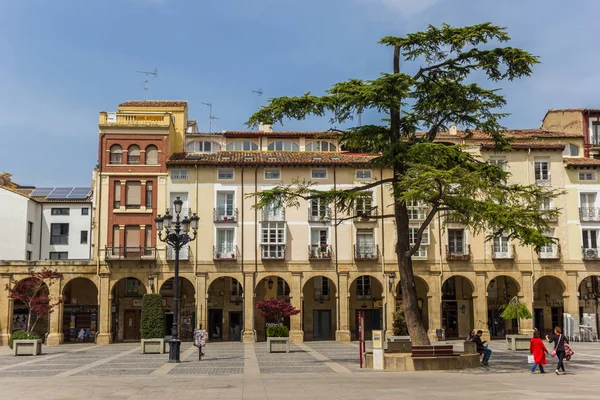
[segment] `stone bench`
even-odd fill
[[[427,346],[412,346],[412,358],[426,358],[449,357],[458,357],[461,355],[458,353],[454,353],[453,349],[453,345],[429,345]]]
[[[409,336],[391,336],[387,338],[387,352],[394,353],[412,353],[412,344]]]
[[[475,342],[467,341],[465,341],[464,344],[464,353],[477,353],[477,346]]]
[[[530,350],[530,343],[531,337],[524,335],[506,335],[506,342],[507,350],[517,351],[522,350]]]

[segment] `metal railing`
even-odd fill
[[[286,244],[261,244],[261,258],[264,260],[285,259],[285,254]]]
[[[600,222],[600,208],[592,207],[580,207],[579,210],[580,221],[587,222]]]
[[[492,259],[515,259],[515,254],[516,254],[514,245],[508,245],[504,250],[493,245],[491,247],[492,255]]]
[[[214,208],[213,212],[214,218],[214,222],[219,223],[237,222],[238,209],[233,207],[225,207],[220,207]]]
[[[377,261],[379,257],[379,250],[378,245],[374,244],[375,245],[359,245],[361,246],[354,245],[354,252],[355,260],[360,261]]]
[[[600,248],[583,248],[582,246],[582,259],[585,260],[599,260],[600,258]]]
[[[213,260],[220,261],[234,261],[238,259],[238,247],[235,245],[231,245],[217,245],[213,247]]]
[[[358,223],[363,222],[374,222],[377,220],[374,217],[378,215],[378,210],[377,206],[373,207],[364,209],[356,209],[355,212],[355,217],[357,217],[353,220]]]
[[[105,247],[105,260],[156,260],[156,247],[138,247]]]
[[[556,260],[561,258],[561,248],[559,244],[553,244],[552,249],[551,251],[547,251],[547,249],[542,249],[542,251],[538,251],[538,258],[542,260]]]
[[[471,257],[470,245],[456,246],[452,246],[446,245],[446,259],[450,261],[457,260],[469,260]]]
[[[539,186],[550,186],[552,185],[550,177],[546,178],[535,179],[535,184]]]
[[[308,260],[331,260],[332,256],[332,247],[329,245],[308,245]]]
[[[189,260],[189,244],[187,244],[181,248],[179,254],[179,260]],[[167,245],[166,250],[166,258],[169,262],[175,260],[175,252],[172,246]]]
[[[309,207],[308,212],[308,220],[314,222],[327,222],[331,220],[331,210],[329,207],[321,206],[323,207],[315,208]]]
[[[262,220],[263,222],[280,221],[285,221],[285,208],[281,208],[276,210],[278,211],[274,213],[273,209],[263,209],[262,216]]]

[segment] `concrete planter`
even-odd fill
[[[267,337],[267,347],[269,353],[281,352],[290,353],[290,341],[289,337]]]
[[[154,338],[152,339],[141,339],[141,344],[142,354],[164,354],[164,349],[165,347],[164,342],[164,338]]]
[[[408,353],[412,353],[412,344],[409,336],[388,336],[387,341],[387,352]]]
[[[25,340],[13,340],[13,351],[15,356],[28,355],[33,355],[33,356],[41,354],[42,344],[42,339],[29,339]]]
[[[527,335],[506,335],[506,342],[507,350],[517,351],[520,350],[530,350],[530,343],[531,337]]]

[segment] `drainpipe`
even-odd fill
[[[530,253],[531,275],[531,308],[533,312],[534,299],[533,297],[534,289],[534,283],[535,279],[534,274],[533,247],[529,245],[530,249]],[[531,149],[532,148],[528,149],[527,158],[527,184],[531,184],[530,171],[530,157]]]
[[[200,212],[199,211],[199,173],[198,166],[196,163],[194,166],[196,171],[195,194],[195,205],[196,213]],[[196,254],[194,266],[194,274],[195,276],[198,270],[198,253],[199,241],[196,241]]]
[[[337,282],[337,307],[336,314],[337,324],[336,331],[340,331],[340,280],[339,276],[338,253],[338,235],[337,212],[337,208],[334,202],[334,208],[333,212],[334,222],[335,240],[334,244],[335,250],[335,266]],[[334,165],[333,170],[334,190],[337,189],[336,168]]]
[[[242,281],[245,285],[244,268],[244,224],[245,220],[244,215],[244,196],[245,198],[244,189],[244,167],[242,167],[241,172],[241,219],[240,217],[241,225],[240,232],[241,238],[241,250],[240,257],[242,276]],[[246,291],[243,291],[243,300],[246,295]],[[242,320],[244,324],[244,318],[242,312]],[[244,325],[244,331],[245,329],[245,323]],[[243,301],[244,306],[245,308],[245,304]],[[238,216],[235,217],[238,218]]]
[[[386,295],[386,300],[383,304],[383,325],[384,339],[387,328],[387,304],[388,296],[392,293],[389,289],[389,284],[387,281],[385,271],[385,222],[383,218],[381,220],[381,242],[382,246],[381,257],[381,264],[383,280],[384,291]],[[384,190],[383,185],[380,185],[380,194],[381,212],[383,216],[384,210],[383,204],[384,194]],[[380,179],[383,179],[383,168],[380,168]]]
[[[441,217],[439,212],[437,213],[438,221],[438,232],[439,242],[438,246],[439,254],[439,266],[440,270],[439,275],[439,280],[440,302],[439,301],[440,316],[439,322],[441,326],[441,324],[443,309],[442,295],[443,277],[443,261],[442,238],[442,230]],[[429,327],[430,330],[436,328]],[[439,327],[442,328],[442,326]]]
[[[93,203],[90,203],[89,215],[90,225],[90,230],[88,236],[88,256],[90,260],[92,256],[92,250],[91,245],[93,242],[92,238],[93,232],[92,225],[93,227],[93,215],[92,217],[93,209]]]
[[[43,233],[43,221],[44,223],[43,215],[44,205],[45,204],[41,203],[40,214],[40,228],[39,249],[38,260],[42,260],[42,251]]]
[[[258,244],[256,243],[258,240],[258,210],[256,207],[254,210],[254,216],[255,236],[254,234],[255,242],[254,250],[255,254],[255,266],[253,276],[253,313],[254,313],[256,298],[256,290],[255,292],[258,266]],[[255,169],[254,178],[254,206],[257,202],[257,196],[256,194],[258,190],[257,180],[258,174],[258,164]],[[253,314],[252,323],[252,328],[256,341],[255,319]]]

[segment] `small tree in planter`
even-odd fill
[[[21,281],[13,280],[10,285],[8,283],[5,288],[8,292],[8,297],[14,301],[19,301],[23,303],[28,310],[26,331],[16,331],[12,336],[10,342],[11,348],[17,343],[15,347],[15,355],[26,354],[36,355],[41,353],[41,340],[39,336],[33,332],[36,325],[41,318],[48,315],[62,301],[58,298],[55,303],[50,303],[49,289],[58,279],[62,278],[62,274],[56,272],[46,268],[41,269],[43,270],[37,272],[33,271],[29,272],[29,277]],[[27,348],[25,353],[19,352],[19,344],[23,344]]]
[[[510,300],[508,304],[501,307],[500,310],[502,310],[500,316],[503,320],[508,321],[513,319],[517,319],[518,331],[519,335],[521,333],[520,328],[520,319],[531,319],[532,315],[526,305],[520,302],[517,295]]]
[[[142,301],[141,324],[142,354],[155,353],[164,354],[165,316],[162,298],[161,294],[144,294]]]
[[[261,315],[270,326],[267,326],[266,332],[267,334],[267,343],[269,352],[289,352],[289,330],[283,326],[284,318],[299,314],[301,312],[291,304],[284,299],[277,299],[273,297],[268,300],[258,302],[256,308],[260,310]]]

